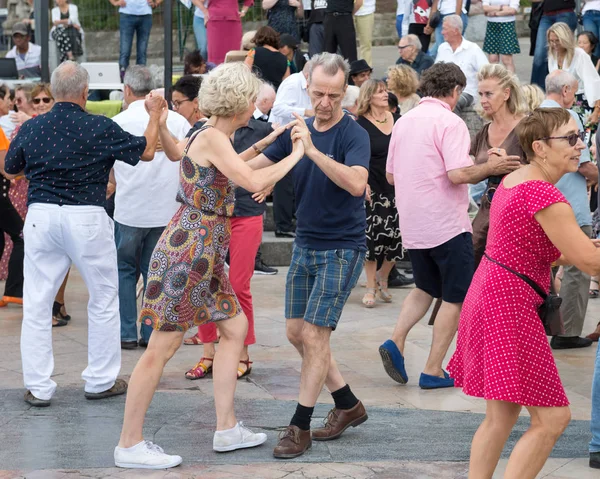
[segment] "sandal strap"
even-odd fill
[[[241,360],[238,362],[245,364],[246,364],[249,368],[252,363],[253,365],[253,362],[249,359],[247,360]],[[239,371],[239,368],[238,369]]]

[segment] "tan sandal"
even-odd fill
[[[362,304],[367,308],[372,308],[375,306],[376,300],[376,294],[377,288],[366,288],[366,292],[364,296],[363,295]],[[371,295],[372,299],[367,298]]]
[[[200,379],[205,377],[212,372],[212,367],[213,369],[212,362],[210,366],[206,366],[203,361],[214,361],[214,358],[202,357],[198,363],[191,369],[185,373],[185,377],[190,380],[195,380]]]
[[[246,365],[246,370],[241,369],[243,368],[238,368],[238,378],[236,379],[240,379],[250,374],[252,370],[251,364],[253,364],[253,362],[248,359],[249,360],[240,360],[239,362]]]
[[[392,295],[389,293],[388,288],[388,282],[386,281],[379,281],[379,286],[377,290],[377,298],[386,303],[388,303],[392,302]]]
[[[188,338],[184,339],[183,344],[186,345],[201,345],[203,344],[201,340],[199,339],[197,335],[195,335]]]

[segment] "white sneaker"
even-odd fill
[[[145,440],[127,449],[116,446],[114,453],[115,466],[123,468],[162,469],[171,468],[182,464],[182,457],[175,455],[169,455],[165,454],[162,448],[154,444],[150,441]]]
[[[254,433],[243,426],[242,422],[240,422],[233,428],[228,430],[215,432],[213,440],[213,450],[217,452],[226,452],[244,448],[249,448],[258,446],[267,441],[267,435],[263,433]]]

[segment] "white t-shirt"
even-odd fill
[[[311,4],[311,0],[302,0],[303,8],[304,11],[310,11],[312,8]]]
[[[502,8],[509,8],[514,9],[518,11],[520,3],[520,0],[482,0],[482,6],[505,6]],[[494,23],[506,23],[515,21],[516,16],[512,15],[512,16],[486,17],[489,22]],[[600,0],[597,1],[600,3]]]
[[[136,166],[129,165],[124,162],[115,162],[114,170],[117,186],[116,190],[114,220],[124,225],[141,228],[165,227],[182,204],[175,200],[179,185],[179,176],[180,162],[173,162],[169,160],[164,152],[157,152],[153,160],[149,162],[140,161]],[[124,130],[134,135],[143,136],[149,122],[149,115],[146,111],[143,100],[138,100],[129,105],[128,109],[113,118]],[[179,140],[184,139],[191,126],[184,117],[173,111],[169,111],[167,121],[168,128],[172,135]]]
[[[404,0],[397,0],[397,5],[396,16],[404,15],[405,11],[405,7]]]
[[[149,5],[147,0],[127,0],[125,7],[120,7],[119,10],[120,13],[132,15],[152,15],[152,7]]]
[[[376,0],[364,0],[363,4],[360,9],[356,12],[355,16],[362,16],[372,14],[375,12],[376,6]]]
[[[600,0],[594,0],[590,1],[586,1],[584,6],[582,10],[582,14],[588,11],[597,10],[595,11],[600,11]]]
[[[442,15],[456,14],[456,9],[457,1],[455,0],[441,0],[438,4],[438,9]],[[465,3],[466,5],[466,0],[463,0],[462,12],[466,14]]]

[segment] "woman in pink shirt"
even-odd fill
[[[244,0],[242,11],[238,11],[238,4],[237,0],[211,0],[208,5],[208,14],[204,16],[207,28],[208,54],[208,61],[217,64],[223,63],[227,52],[240,49],[242,34],[242,29],[241,20],[253,4],[253,0]]]

